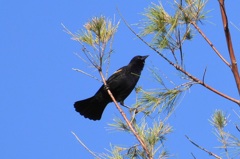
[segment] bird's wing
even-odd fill
[[[124,81],[122,80],[118,80],[122,78],[122,73],[126,68],[126,66],[125,66],[121,68],[116,71],[108,78],[106,82],[109,87],[111,87],[112,90],[118,88],[119,86],[120,84],[121,86],[121,81]],[[105,90],[105,86],[103,84],[96,93],[96,94],[94,95],[99,96],[106,98],[105,93],[107,93],[103,90]],[[108,95],[107,96],[108,98]]]
[[[126,67],[126,66],[123,67],[114,72],[107,80],[107,84],[109,84],[114,81],[116,80],[114,79],[116,79],[123,75],[122,72],[125,71]]]

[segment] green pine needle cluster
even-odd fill
[[[108,19],[103,16],[98,16],[100,17],[94,17],[89,21],[84,24],[84,29],[81,30],[76,33],[73,33],[70,31],[63,25],[64,28],[67,33],[72,36],[72,39],[80,43],[82,47],[82,51],[85,55],[86,59],[82,57],[83,56],[76,54],[85,62],[87,61],[91,63],[89,64],[98,70],[102,70],[103,64],[103,63],[107,63],[106,68],[106,77],[108,73],[108,68],[110,64],[110,57],[113,51],[112,47],[113,39],[118,27],[119,23],[119,21],[116,25],[115,22],[110,19]],[[85,74],[90,75],[81,70],[79,71]]]
[[[222,112],[224,111],[218,110],[216,110],[211,119],[211,122],[213,126],[220,130],[223,130],[224,128],[227,124],[227,120],[226,115]]]
[[[119,23],[118,23],[115,25],[113,24],[111,20],[106,19],[104,16],[99,16],[101,17],[95,17],[93,18],[88,22],[84,25],[85,30],[82,30],[82,34],[81,32],[78,37],[80,41],[81,41],[91,46],[95,46],[100,44],[101,43],[105,44],[110,41],[113,36],[117,30]]]
[[[190,23],[196,23],[204,19],[206,13],[203,12],[206,2],[205,0],[186,0],[184,4],[180,4],[175,1],[172,7],[176,9],[173,15],[170,15],[165,9],[162,4],[154,4],[146,9],[146,13],[144,15],[146,18],[144,24],[144,28],[141,34],[142,36],[151,35],[153,36],[153,45],[161,49],[169,49],[172,51],[179,49],[182,43],[186,40],[191,40],[193,37],[192,29]]]
[[[224,150],[224,153],[228,159],[231,156],[239,156],[240,154],[240,141],[238,137],[226,131],[225,132],[225,127],[226,127],[229,121],[227,114],[220,110],[216,110],[212,116],[210,122],[215,128],[215,134],[218,140],[221,144],[222,145],[218,147],[223,150]]]
[[[143,112],[147,115],[151,115],[156,109],[160,113],[163,111],[168,111],[166,112],[171,113],[174,109],[174,107],[176,103],[178,98],[182,91],[177,89],[161,89],[163,90],[155,91],[149,91],[141,90],[141,94],[137,104],[136,106]]]
[[[166,135],[167,135],[172,132],[172,127],[164,122],[165,121],[158,120],[154,120],[152,124],[148,123],[143,117],[140,123],[133,122],[133,124],[137,132],[141,138],[147,146],[149,151],[151,152],[151,156],[159,156],[158,159],[161,155],[161,158],[166,158],[170,155],[169,154],[165,149],[163,144],[166,139]],[[117,149],[122,151],[117,151],[119,153],[123,156],[128,156],[125,158],[148,158],[146,152],[142,149],[140,145],[137,144],[132,146],[128,148],[118,147],[119,148]],[[128,132],[130,132],[126,125],[120,119],[116,120],[117,119],[113,120],[117,123],[114,124],[110,124],[111,127],[115,127],[116,129]],[[116,156],[118,155],[114,155],[115,151],[112,151],[112,155]]]

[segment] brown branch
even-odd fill
[[[107,91],[114,103],[120,113],[123,117],[131,131],[137,139],[141,145],[145,152],[146,152],[149,159],[152,159],[152,155],[151,157],[149,150],[147,148],[146,144],[144,142],[138,134],[134,128],[131,123],[126,116],[126,115],[122,109],[117,102],[110,90],[108,89],[107,84],[101,69],[98,69],[99,72],[103,82],[107,89]]]
[[[186,71],[181,67],[175,64],[170,61],[171,62],[170,64],[174,66],[176,69],[180,71],[186,75],[195,82],[199,84],[200,84],[206,88],[219,95],[229,100],[234,102],[240,106],[240,100],[238,100],[227,95],[221,92],[206,84],[204,81],[200,80],[196,77],[195,77]]]
[[[229,54],[231,61],[231,69],[233,73],[235,79],[239,94],[240,94],[240,78],[238,70],[237,61],[235,57],[234,51],[232,43],[230,31],[228,25],[228,20],[225,7],[224,2],[224,0],[219,0],[219,2],[221,13],[222,19],[224,30],[225,35],[228,49]]]
[[[204,33],[198,26],[195,22],[190,22],[195,28],[199,33],[201,36],[202,34],[202,36],[214,51],[225,64],[229,67],[231,67],[230,63],[224,58],[221,54],[215,47],[213,44],[207,37]]]
[[[218,159],[222,159],[222,158],[210,151],[200,146],[193,141],[186,135],[185,136],[193,145],[206,152],[210,155]]]
[[[159,51],[155,48],[147,43],[144,39],[137,34],[129,25],[121,15],[120,13],[119,13],[124,22],[131,32],[136,36],[145,44],[157,53],[166,61],[171,65],[181,72],[187,76],[195,82],[202,85],[203,86],[213,92],[233,102],[239,105],[240,107],[240,100],[238,100],[227,95],[219,91],[208,85],[204,82],[200,80],[196,77],[195,77],[182,68],[181,66],[177,65],[170,60]]]

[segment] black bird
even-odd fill
[[[121,68],[116,71],[113,75],[108,78],[106,82],[109,89],[115,98],[117,102],[120,102],[120,104],[124,105],[124,101],[132,91],[136,85],[140,77],[141,73],[142,70],[144,66],[145,60],[148,56],[149,55],[145,56],[136,56],[132,59],[128,65]],[[75,110],[85,117],[85,118],[89,118],[91,120],[100,120],[103,112],[108,103],[112,102],[112,100],[107,91],[106,86],[102,85],[95,95],[87,99],[78,101],[74,103]]]

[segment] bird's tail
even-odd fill
[[[93,97],[83,100],[75,102],[74,104],[75,110],[85,117],[85,118],[89,118],[91,120],[100,120],[103,112],[108,103],[108,102],[96,100],[94,96]]]

